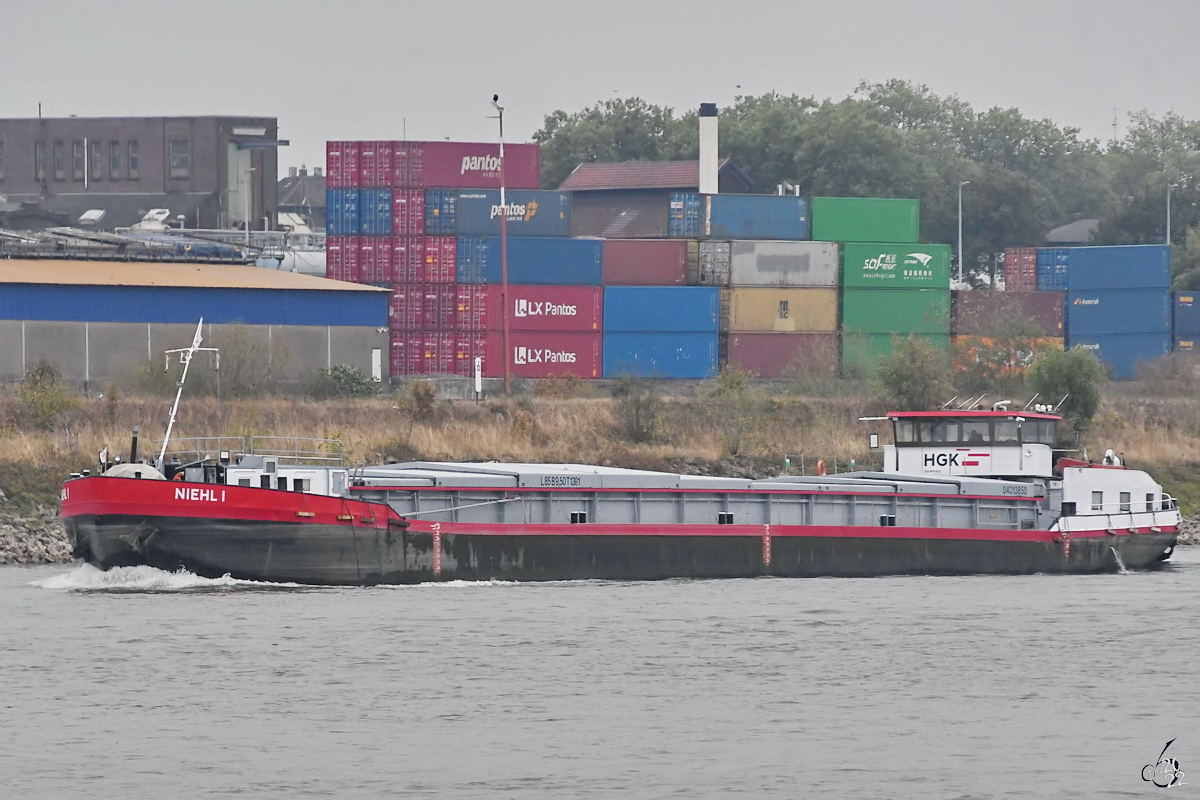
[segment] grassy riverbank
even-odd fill
[[[189,399],[181,407],[175,435],[268,436],[341,439],[349,464],[409,459],[567,461],[690,472],[764,476],[783,472],[787,461],[793,473],[813,471],[818,458],[837,470],[878,465],[880,455],[867,449],[867,433],[879,428],[858,418],[881,414],[887,407],[864,383],[821,388],[821,396],[777,387],[770,391],[737,383],[660,388],[647,394],[619,398],[579,383],[549,383],[524,396],[478,402],[437,400],[419,390],[365,399],[312,400],[296,398],[222,399],[204,397]],[[165,430],[169,399],[153,396],[75,398],[42,428],[32,425],[25,402],[16,391],[0,394],[0,487],[15,503],[32,505],[55,503],[62,477],[71,471],[94,467],[100,448],[128,454],[131,427],[141,426],[142,454]],[[1200,399],[1139,392],[1127,384],[1107,393],[1095,421],[1079,442],[1095,459],[1108,447],[1125,456],[1131,466],[1149,470],[1194,513],[1200,512]]]

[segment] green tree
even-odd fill
[[[949,395],[949,372],[946,353],[925,339],[913,336],[906,338],[895,337],[891,356],[881,360],[876,369],[876,378],[889,405],[889,410],[904,411],[919,411],[936,409]]]
[[[1059,410],[1078,430],[1085,430],[1097,411],[1101,397],[1099,385],[1106,375],[1104,366],[1092,351],[1080,347],[1067,351],[1046,351],[1037,356],[1030,367],[1027,376],[1029,387],[1040,396],[1039,402],[1060,403]]]
[[[337,365],[328,370],[323,368],[318,371],[309,388],[309,394],[319,399],[359,397],[371,397],[379,394],[379,387],[371,378],[359,368],[348,365]]]
[[[613,386],[612,393],[614,400],[614,417],[621,432],[635,443],[649,443],[657,437],[663,410],[663,402],[658,385],[652,378],[621,377]]]
[[[62,420],[63,416],[78,406],[78,398],[66,384],[56,366],[47,360],[43,359],[27,371],[18,391],[24,422],[33,427],[44,430],[52,429]]]

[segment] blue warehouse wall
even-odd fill
[[[331,326],[384,327],[388,325],[389,293],[373,291],[322,291],[318,290],[121,286],[98,285],[92,286],[38,284],[0,284],[0,319],[17,320],[143,323],[194,323],[201,317],[211,324],[243,323],[253,325]]]

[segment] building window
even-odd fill
[[[40,182],[46,180],[45,153],[45,142],[35,142],[35,180]]]
[[[170,140],[170,178],[186,178],[190,176],[190,148],[188,140]]]
[[[5,176],[5,143],[0,140],[0,180],[4,180]]]
[[[127,164],[128,178],[136,181],[139,177],[139,167],[138,144],[137,140],[131,140],[128,144],[128,159]]]
[[[86,159],[84,143],[80,141],[74,141],[72,150],[73,170],[73,180],[78,181],[83,181],[85,176],[86,164]]]
[[[54,179],[60,181],[65,179],[65,147],[63,141],[55,141],[53,144],[53,163]]]
[[[112,180],[119,180],[121,167],[121,149],[119,141],[111,141],[109,144],[109,178]]]
[[[93,181],[102,179],[103,173],[102,142],[98,141],[90,141],[90,165],[89,163],[90,177]]]

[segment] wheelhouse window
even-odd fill
[[[135,180],[139,179],[140,164],[138,142],[137,140],[131,140],[128,144],[127,174],[130,180]]]
[[[934,423],[932,430],[932,442],[940,444],[943,443],[956,443],[961,441],[961,423],[956,420],[944,420]]]
[[[916,424],[911,420],[900,419],[895,421],[894,432],[895,440],[896,444],[909,444],[917,441],[916,434]]]
[[[995,423],[995,434],[994,438],[996,443],[1014,443],[1018,442],[1018,434],[1019,428],[1018,423],[1014,420],[997,420]]]
[[[0,141],[0,180],[4,180],[5,176],[5,158],[4,160],[5,152],[5,143],[2,141]]]
[[[1091,505],[1091,510],[1097,512],[1103,511],[1103,491],[1093,491],[1091,494],[1092,498]]]
[[[991,441],[990,424],[990,420],[982,419],[984,420],[965,420],[962,424],[962,437],[961,441],[968,443],[986,443]]]
[[[1131,513],[1131,492],[1119,492],[1120,512],[1123,513]]]
[[[119,180],[121,175],[121,149],[120,142],[116,141],[110,141],[109,146],[109,176],[110,180]]]
[[[1145,509],[1146,511],[1150,512],[1155,510],[1156,502],[1156,498],[1155,494],[1151,493],[1146,493],[1145,498],[1146,498]]]
[[[35,142],[35,180],[42,181],[46,180],[45,146],[45,142]]]

